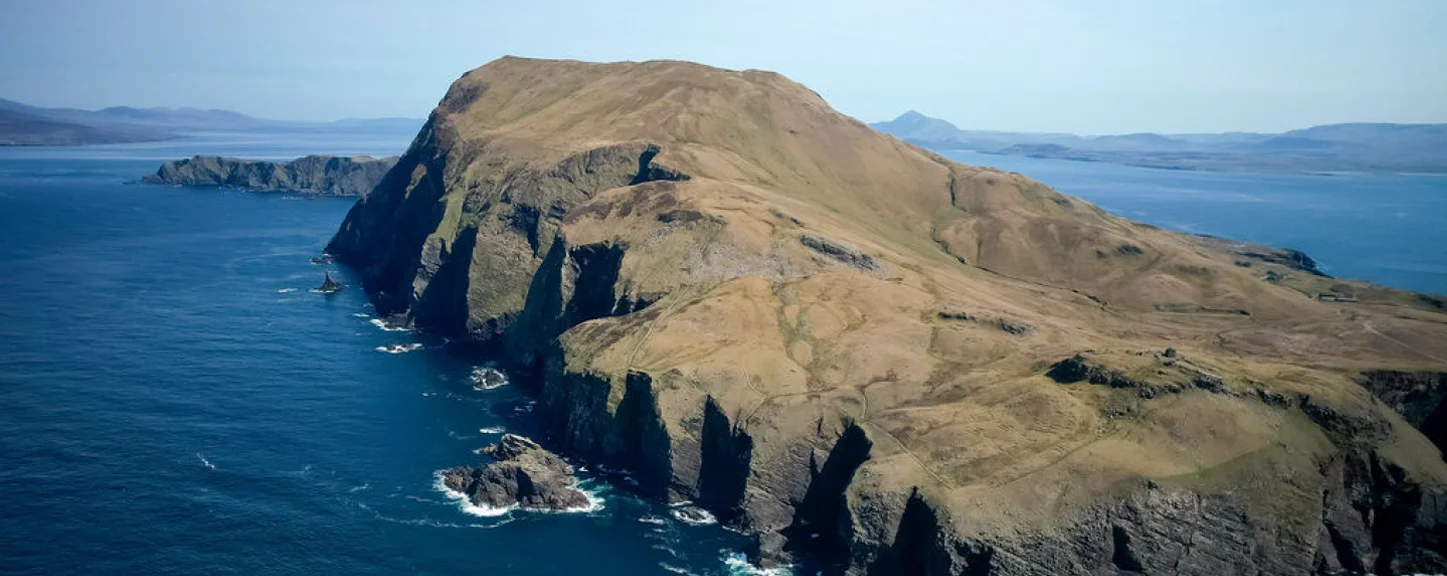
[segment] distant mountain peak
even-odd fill
[[[953,138],[960,132],[958,128],[948,121],[932,117],[912,109],[901,114],[893,120],[871,124],[874,129],[909,140],[934,141],[941,141]]]

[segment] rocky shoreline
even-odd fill
[[[756,537],[751,559],[765,563],[807,562],[830,574],[1249,574],[1262,576],[1447,571],[1447,461],[1418,427],[1438,422],[1441,364],[1409,351],[1443,352],[1444,317],[1412,295],[1305,273],[1275,283],[1262,277],[1310,267],[1306,258],[1257,258],[1243,267],[1243,255],[1113,216],[1016,174],[961,166],[878,134],[834,112],[810,90],[770,73],[725,71],[679,62],[597,64],[505,58],[458,79],[398,164],[351,211],[326,250],[358,271],[378,313],[460,341],[504,349],[516,369],[530,372],[550,445],[581,461],[629,469],[645,497],[696,503],[726,525]],[[447,486],[489,506],[528,501],[546,507],[574,501],[566,490],[526,493],[521,479],[536,472],[557,489],[563,468],[536,449],[503,448],[499,463],[448,472]],[[1326,286],[1351,288],[1362,300],[1350,316],[1307,295]],[[1376,365],[1403,368],[1366,377],[1370,391],[1353,380]]]
[[[279,192],[309,195],[364,197],[397,161],[397,157],[373,158],[368,156],[338,157],[323,155],[311,155],[284,162],[274,162],[227,157],[198,155],[191,158],[166,162],[155,173],[142,178],[141,183],[199,187],[223,187],[260,192]]]

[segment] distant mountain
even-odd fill
[[[150,127],[138,125],[117,125],[113,123],[76,121],[71,118],[70,110],[36,108],[6,100],[0,100],[0,145],[6,146],[25,145],[70,145],[116,143],[159,140],[171,137],[170,133]]]
[[[136,125],[155,126],[178,130],[242,130],[265,127],[273,122],[230,111],[213,109],[207,110],[186,107],[182,108],[139,108],[119,106],[106,108],[93,112],[84,112],[80,119]]]
[[[918,145],[941,150],[971,150],[996,154],[1115,163],[1160,168],[1231,171],[1342,171],[1447,172],[1447,124],[1350,123],[1318,126],[1276,134],[1242,133],[1160,135],[1148,133],[1088,137],[1068,134],[970,131],[960,129],[946,121],[910,111],[891,121],[874,123],[872,127]]]
[[[420,119],[394,118],[341,120],[334,122],[298,122],[261,119],[233,111],[191,108],[140,108],[120,106],[94,110],[36,107],[0,98],[0,145],[75,145],[154,141],[207,132],[289,131],[317,129],[371,131],[416,130],[424,121]]]

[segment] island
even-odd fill
[[[356,271],[377,313],[506,359],[536,400],[540,432],[524,448],[555,487],[566,485],[565,472],[541,447],[578,462],[628,470],[641,496],[704,508],[726,526],[751,537],[750,559],[765,565],[797,564],[831,575],[1245,574],[1436,573],[1447,571],[1447,466],[1441,455],[1447,313],[1434,298],[1321,274],[1306,254],[1168,231],[1122,218],[1019,174],[958,164],[837,112],[815,92],[775,72],[726,70],[680,61],[593,63],[504,57],[454,81],[404,156],[346,216],[326,251]],[[493,454],[499,464],[449,471],[445,483],[477,503],[558,508],[581,503],[572,492],[525,494],[520,457],[510,448]]]
[[[366,196],[397,161],[397,157],[375,158],[367,156],[341,157],[322,155],[311,155],[284,162],[273,162],[226,157],[197,155],[192,158],[166,162],[155,173],[141,178],[142,183],[200,187],[225,187],[258,192],[281,192],[308,195],[343,196]]]

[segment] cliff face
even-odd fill
[[[366,196],[396,162],[398,158],[338,157],[319,155],[310,155],[287,162],[272,162],[213,156],[199,156],[165,163],[155,173],[142,178],[143,183],[207,187],[228,187],[256,191],[341,196]]]
[[[553,445],[573,455],[629,468],[645,495],[698,502],[733,526],[756,535],[760,560],[814,563],[829,574],[1311,574],[1367,569],[1380,574],[1447,570],[1447,465],[1431,442],[1352,378],[1367,367],[1440,372],[1447,353],[1447,318],[1411,295],[1353,283],[1360,301],[1351,311],[1306,296],[1338,281],[1306,274],[1269,282],[1262,274],[1288,270],[1278,261],[1238,265],[1241,256],[1212,243],[1120,219],[1019,175],[959,165],[876,132],[830,109],[816,94],[774,73],[726,71],[680,62],[598,64],[504,58],[455,81],[404,157],[349,214],[327,250],[360,271],[378,309],[437,333],[505,348],[516,364],[540,374],[538,394]]]

